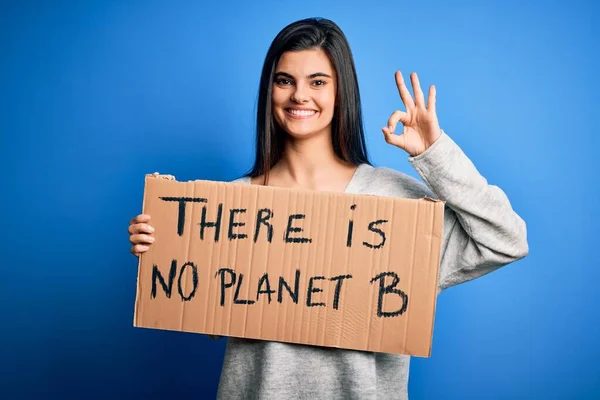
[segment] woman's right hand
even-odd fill
[[[155,239],[151,234],[154,233],[154,229],[150,224],[150,215],[144,214],[140,214],[133,218],[130,222],[128,231],[130,234],[130,243],[133,245],[130,250],[132,254],[138,257],[149,249],[149,246],[153,243]]]

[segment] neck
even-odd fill
[[[316,190],[338,186],[346,180],[349,172],[353,171],[355,167],[337,157],[334,151],[331,138],[331,132],[300,139],[288,137],[284,145],[283,156],[272,170],[283,180],[287,182],[285,186],[292,186]]]

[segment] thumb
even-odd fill
[[[406,151],[405,135],[403,134],[397,135],[393,132],[387,127],[383,127],[382,129],[384,136],[385,141],[389,144],[391,144],[400,148]]]

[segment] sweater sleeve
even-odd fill
[[[409,161],[435,196],[446,203],[444,223],[438,293],[447,288],[487,274],[507,264],[525,257],[528,253],[526,225],[522,218],[513,210],[507,196],[499,187],[489,184],[459,147],[443,130],[442,135],[423,153],[414,157],[409,157]]]

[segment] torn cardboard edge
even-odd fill
[[[243,183],[199,180],[178,182],[174,175],[146,174],[142,212],[151,215],[156,239],[150,250],[139,257],[134,326],[196,333],[430,357],[439,270],[444,201],[426,197],[419,200],[378,196],[268,187]],[[285,215],[268,241],[268,222],[274,222]],[[183,204],[188,220],[181,222],[178,214]],[[271,217],[259,212],[265,209],[273,211]],[[215,225],[218,221],[220,238]]]

